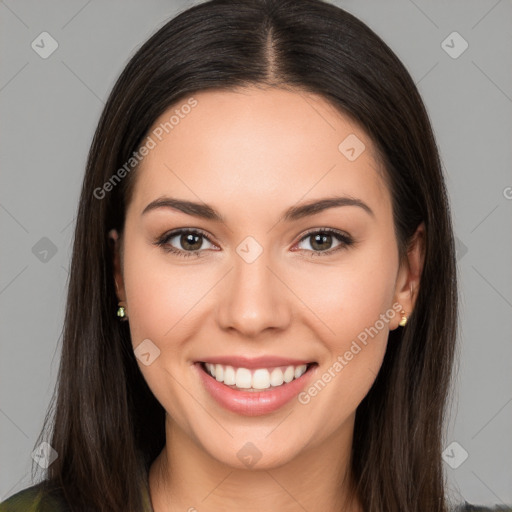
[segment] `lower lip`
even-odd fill
[[[318,368],[318,364],[313,364],[302,376],[278,387],[253,392],[239,391],[229,387],[218,381],[207,373],[199,362],[192,365],[197,369],[200,378],[205,388],[218,403],[225,408],[233,412],[247,416],[255,416],[267,414],[277,410],[289,402],[302,391]]]

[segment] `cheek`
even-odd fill
[[[367,244],[364,248],[346,252],[336,264],[322,265],[309,264],[309,268],[303,270],[297,280],[296,290],[320,325],[320,332],[325,333],[324,339],[333,350],[343,350],[347,343],[354,339],[366,328],[374,325],[381,315],[390,309],[393,301],[398,260],[392,245],[383,239]]]
[[[147,242],[140,240],[134,240],[132,244],[127,237],[126,244],[124,267],[124,279],[133,345],[135,346],[147,337],[159,346],[166,345],[166,349],[175,350],[174,346],[165,340],[180,339],[180,330],[185,323],[181,321],[186,317],[189,322],[194,313],[193,305],[207,292],[209,280],[203,276],[197,273],[181,271],[179,267],[172,268],[160,249],[148,246]]]
[[[195,304],[203,297],[211,285],[206,277],[196,273],[180,271],[179,267],[172,268],[158,248],[149,247],[144,241],[136,240],[130,245],[128,236],[125,245],[124,280],[128,306],[129,323],[132,345],[135,350],[144,340],[150,340],[159,350],[157,357],[147,366],[138,360],[138,365],[153,394],[174,419],[185,422],[185,413],[189,396],[183,393],[180,384],[183,378],[180,368],[185,358],[184,349],[190,336],[190,325],[194,323]]]
[[[317,323],[316,333],[323,333],[321,337],[326,352],[315,380],[303,396],[301,402],[311,408],[311,413],[326,407],[333,412],[324,426],[327,430],[334,428],[355,410],[369,390],[379,372],[386,350],[390,322],[397,313],[392,307],[396,274],[398,262],[395,252],[389,249],[383,241],[348,257],[336,269],[324,267],[310,275],[304,283],[303,294],[306,289],[317,291],[309,295],[308,305],[323,322]]]

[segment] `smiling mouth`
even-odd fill
[[[286,365],[274,367],[249,369],[242,367],[236,367],[229,365],[206,363],[208,362],[198,362],[202,371],[212,378],[230,388],[236,390],[248,392],[262,392],[271,390],[285,386],[291,382],[300,378],[319,363],[314,362],[298,365]]]

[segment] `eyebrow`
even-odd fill
[[[365,203],[361,200],[353,197],[345,196],[335,196],[312,201],[291,207],[286,210],[280,220],[290,222],[309,216],[314,215],[331,208],[345,206],[354,206],[359,207],[371,216],[375,217],[373,210]],[[160,208],[172,208],[192,216],[224,223],[225,221],[224,217],[212,207],[205,203],[201,203],[169,197],[161,197],[148,204],[144,209],[141,215],[143,215],[150,211]]]

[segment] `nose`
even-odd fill
[[[242,336],[248,338],[256,338],[266,331],[284,330],[289,325],[291,317],[291,304],[290,299],[291,293],[285,283],[284,277],[280,276],[267,253],[264,251],[252,263],[235,253],[233,259],[233,267],[221,284],[221,295],[218,302],[217,313],[217,322],[222,329],[236,331]]]

